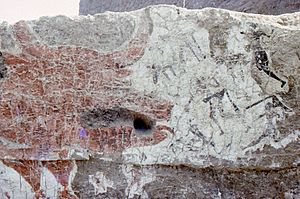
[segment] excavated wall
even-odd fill
[[[189,10],[173,6],[151,6],[134,12],[118,13],[108,12],[92,16],[64,17],[44,17],[34,21],[21,21],[12,25],[5,23],[0,24],[0,198],[189,198],[296,198],[300,196],[299,172],[300,156],[300,108],[299,104],[300,84],[300,13],[271,16],[248,14],[218,9]]]

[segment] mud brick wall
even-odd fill
[[[137,11],[122,13],[108,12],[92,16],[80,16],[71,18],[66,16],[46,17],[31,21],[21,21],[14,24],[1,23],[0,31],[0,198],[222,198],[297,198],[300,194],[299,174],[300,140],[300,112],[299,108],[300,76],[300,13],[275,16],[254,15],[210,8],[199,10],[189,10],[173,6],[152,6]]]

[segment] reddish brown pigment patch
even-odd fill
[[[108,128],[94,129],[88,130],[89,137],[88,144],[90,149],[97,151],[107,151],[114,152],[131,147],[153,145],[157,144],[167,138],[167,135],[162,132],[164,130],[168,132],[173,133],[172,129],[168,127],[163,126],[159,125],[153,131],[152,135],[138,135],[134,133],[134,128],[127,126],[112,128]],[[87,143],[82,142],[82,146]]]
[[[41,168],[45,167],[49,169],[65,189],[60,194],[60,198],[74,198],[73,194],[69,194],[67,189],[70,172],[73,167],[73,162],[63,159],[71,159],[68,155],[70,149],[77,148],[85,148],[95,152],[116,152],[128,148],[136,146],[154,145],[165,139],[166,135],[160,131],[166,130],[173,132],[167,126],[161,126],[153,127],[153,134],[140,136],[136,134],[133,127],[129,125],[104,128],[86,129],[86,136],[80,137],[79,132],[82,127],[80,120],[80,114],[95,107],[105,108],[116,107],[130,107],[135,111],[145,115],[156,121],[169,119],[172,106],[169,102],[145,95],[130,89],[130,83],[126,78],[133,72],[125,67],[132,64],[143,55],[149,33],[148,24],[141,22],[136,35],[125,49],[109,53],[101,53],[94,50],[80,47],[68,46],[49,47],[40,43],[31,33],[27,23],[20,21],[13,26],[13,31],[22,53],[15,55],[7,53],[2,54],[10,74],[1,83],[0,119],[1,137],[7,142],[0,146],[0,156],[5,159],[4,164],[15,169],[32,186],[37,198],[44,197],[40,187]],[[41,159],[45,160],[50,159],[56,161],[48,161],[40,162]],[[8,160],[10,159],[17,159],[20,161]]]
[[[7,166],[12,168],[18,172],[31,186],[34,191],[34,192],[39,193],[40,191],[40,184],[41,170],[40,170],[42,165],[37,161],[25,160],[18,161],[14,161],[4,160],[3,163]]]
[[[69,177],[74,165],[72,161],[46,161],[28,160],[12,161],[8,160],[4,160],[3,163],[7,166],[12,168],[18,172],[31,186],[35,194],[35,198],[46,198],[43,192],[46,190],[41,190],[40,184],[41,172],[43,167],[46,167],[55,177],[58,183],[59,183],[63,186],[63,190],[59,194],[60,198],[77,198],[77,197],[69,193],[68,186]]]
[[[60,160],[58,161],[47,161],[43,162],[43,165],[49,169],[56,178],[59,183],[66,187],[68,185],[69,175],[72,169],[73,169],[73,165],[72,161]]]
[[[156,128],[154,134],[150,136],[138,137],[130,126],[92,129],[86,129],[88,136],[84,142],[79,136],[80,122],[80,114],[85,111],[94,107],[131,107],[155,120],[169,120],[171,108],[170,103],[144,95],[130,89],[130,82],[126,79],[132,72],[124,67],[142,57],[148,35],[147,27],[140,27],[137,35],[129,44],[126,49],[105,54],[86,48],[65,46],[49,47],[40,44],[30,31],[25,22],[18,22],[14,27],[14,32],[23,52],[19,55],[4,54],[5,61],[10,71],[10,75],[2,83],[3,92],[0,105],[0,120],[4,122],[0,126],[4,133],[4,138],[14,143],[17,147],[13,148],[0,147],[0,154],[18,159],[61,158],[67,158],[68,148],[79,145],[92,150],[110,152],[119,151],[133,146],[150,145],[157,144],[165,138]]]

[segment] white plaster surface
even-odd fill
[[[300,30],[300,23],[285,27],[280,25],[279,21],[285,19],[287,22],[300,19],[298,14],[283,15],[279,17],[255,15],[248,15],[240,13],[214,9],[204,9],[200,11],[191,11],[168,6],[151,7],[150,15],[154,26],[148,46],[144,55],[137,63],[130,67],[135,72],[129,78],[134,89],[146,93],[150,93],[172,102],[174,106],[169,124],[175,131],[175,136],[155,146],[128,149],[122,153],[126,161],[147,164],[170,163],[174,162],[189,163],[202,166],[204,155],[234,161],[238,158],[245,157],[247,152],[262,148],[269,143],[277,149],[285,146],[290,142],[299,140],[299,135],[296,131],[285,137],[279,137],[280,133],[276,126],[278,121],[283,121],[287,115],[296,114],[292,111],[287,111],[280,107],[272,108],[271,113],[266,110],[266,105],[272,102],[271,97],[249,109],[247,107],[270,96],[275,96],[280,100],[279,92],[287,92],[288,86],[280,87],[281,83],[263,73],[258,74],[263,81],[263,86],[259,85],[252,75],[253,67],[255,67],[253,55],[255,49],[247,50],[250,40],[247,32],[251,32],[251,23],[256,23],[260,30],[269,33],[275,28],[276,34],[273,39],[274,44],[280,46],[276,41],[276,37],[280,37],[288,30]],[[211,48],[208,27],[215,26],[219,26],[220,35],[227,31],[226,46],[225,53],[217,45],[215,53],[226,61],[219,63],[210,54]],[[223,90],[225,88],[225,93],[222,99],[214,98],[210,100],[211,105],[203,99]],[[269,48],[274,48],[269,40],[269,44],[260,41],[260,45],[268,52]],[[230,63],[229,56],[234,56],[242,54],[234,63]],[[225,28],[221,27],[224,22],[231,24]],[[191,133],[191,129],[197,130],[198,135]],[[232,102],[240,109],[235,111]],[[284,76],[280,76],[283,80],[288,81]],[[285,34],[286,39],[293,39]],[[247,34],[240,34],[241,30]],[[157,83],[152,80],[157,78]],[[153,64],[156,68],[151,67]]]
[[[32,198],[34,197],[34,193],[31,186],[26,182],[26,181],[18,172],[11,168],[4,165],[1,160],[0,163],[0,186],[1,184],[0,191],[0,198],[14,198],[18,199],[27,198]]]
[[[53,198],[59,198],[59,192],[63,190],[63,186],[58,182],[57,181],[55,177],[47,168],[43,167],[42,169],[40,181],[41,187],[42,192],[44,193],[46,197]]]
[[[108,191],[107,188],[113,188],[113,182],[111,180],[107,179],[103,172],[96,172],[95,175],[89,175],[89,182],[93,185],[94,189],[95,196],[101,193],[106,193]]]

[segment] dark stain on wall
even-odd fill
[[[2,79],[6,77],[7,73],[7,68],[4,62],[4,59],[3,54],[4,53],[0,52],[0,79]]]

